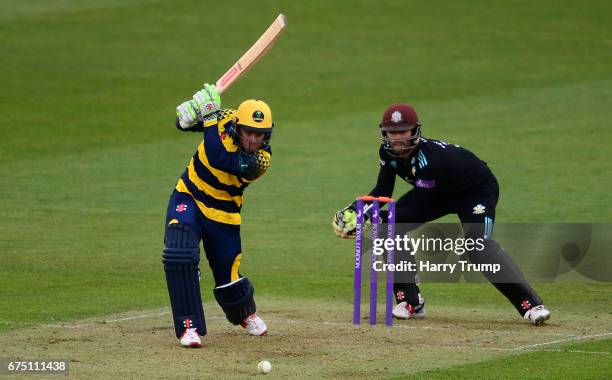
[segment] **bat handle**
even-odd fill
[[[220,81],[217,81],[215,85],[217,91],[220,95],[224,92],[227,87],[225,87],[222,85],[221,85]]]

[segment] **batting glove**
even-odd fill
[[[220,109],[221,105],[221,100],[220,95],[216,89],[215,85],[204,84],[204,88],[193,95],[193,99],[196,107],[202,117],[206,116]]]
[[[332,226],[336,235],[339,237],[347,239],[348,238],[355,238],[356,226],[357,222],[356,213],[354,209],[350,206],[346,208],[337,212],[334,216],[332,222]]]
[[[180,127],[183,129],[187,129],[196,124],[199,119],[199,110],[197,106],[193,100],[189,100],[179,105],[176,109],[176,114],[178,118]]]
[[[220,109],[221,103],[220,95],[217,91],[215,85],[204,84],[204,88],[193,95],[193,99],[182,103],[176,108],[176,112],[179,122],[180,127],[184,129],[188,129],[198,122],[202,118]]]

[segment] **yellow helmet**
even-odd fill
[[[260,100],[250,99],[241,103],[236,112],[235,116],[237,126],[256,132],[271,133],[274,125],[270,108],[266,103]]]

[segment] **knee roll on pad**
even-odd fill
[[[199,277],[199,236],[188,226],[177,224],[173,224],[166,227],[165,246],[162,257],[173,315],[176,336],[180,337],[186,328],[196,328],[201,336],[206,334],[206,328],[200,290]]]
[[[218,287],[213,290],[215,297],[217,301],[224,311],[229,322],[235,325],[239,325],[241,323],[250,315],[256,312],[256,307],[253,296],[254,294],[254,289],[248,278],[242,278],[237,281],[224,286]]]
[[[162,257],[164,264],[186,264],[199,263],[199,236],[192,228],[186,225],[176,224],[166,226],[164,245],[164,249]]]

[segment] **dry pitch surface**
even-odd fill
[[[40,359],[63,358],[71,361],[70,376],[77,378],[132,378],[136,377],[159,378],[240,378],[258,376],[256,366],[258,361],[265,359],[272,361],[273,371],[266,378],[373,378],[390,377],[518,354],[528,351],[562,350],[564,344],[612,337],[612,317],[608,314],[594,319],[583,316],[568,316],[557,310],[547,326],[534,327],[524,322],[516,315],[493,309],[478,310],[429,307],[427,318],[422,320],[396,321],[392,329],[381,325],[372,328],[365,318],[361,327],[350,324],[351,305],[314,302],[286,302],[264,300],[259,302],[260,315],[268,321],[270,332],[266,337],[249,337],[242,328],[229,325],[216,304],[205,304],[209,332],[201,349],[185,349],[180,347],[172,332],[169,309],[144,311],[54,325],[26,325],[0,335],[0,358]],[[610,352],[594,352],[590,354],[610,358]]]

